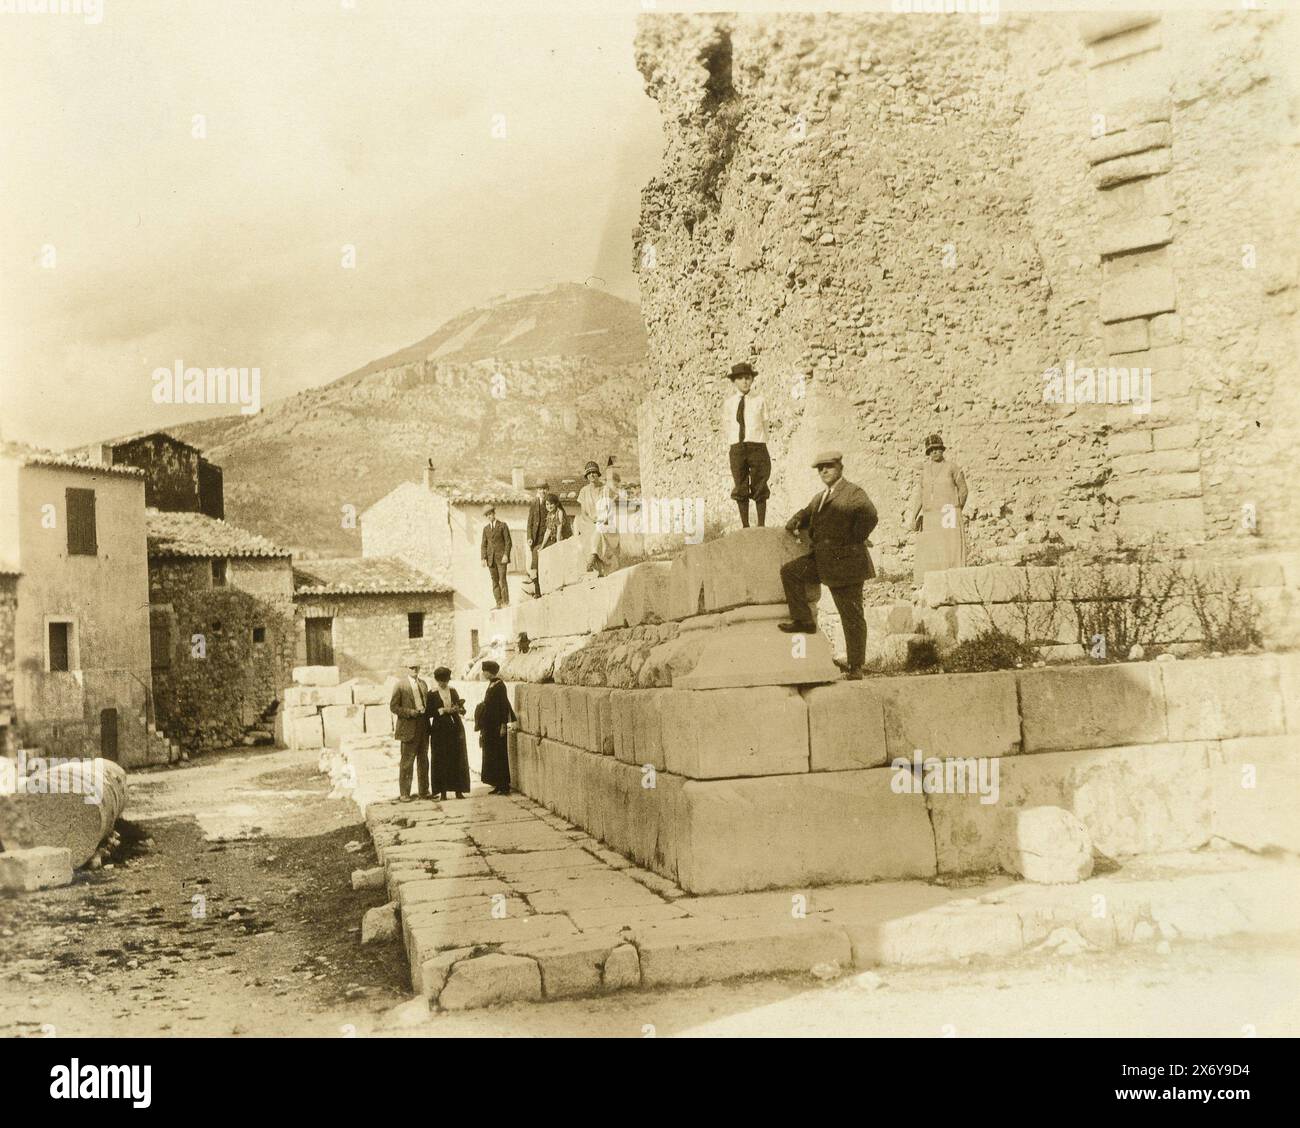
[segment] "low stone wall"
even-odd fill
[[[1254,601],[1265,646],[1285,649],[1300,648],[1300,553],[1283,553],[1228,560],[1182,560],[1047,567],[991,565],[928,573],[915,607],[895,607],[890,634],[920,630],[942,644],[962,641],[993,627],[1040,646],[1049,662],[1085,657],[1079,622],[1097,618],[1100,603],[1130,601],[1143,592],[1149,600],[1171,584],[1168,606],[1151,631],[1152,641],[1178,652],[1188,652],[1206,641],[1194,602],[1197,597],[1210,612],[1234,591]]]

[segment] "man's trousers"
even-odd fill
[[[427,733],[416,739],[401,742],[399,769],[399,790],[402,797],[410,796],[411,790],[413,768],[417,777],[418,792],[421,797],[428,797],[430,793],[429,737]]]
[[[491,575],[494,599],[498,606],[504,606],[509,604],[509,593],[507,575],[509,563],[501,562],[487,565]]]
[[[845,639],[847,664],[854,668],[864,666],[867,635],[863,606],[863,582],[859,582],[847,585],[830,587],[831,594],[840,616]],[[791,618],[796,622],[806,624],[815,623],[815,612],[808,599],[807,587],[822,584],[814,556],[810,554],[787,562],[781,569],[781,577]]]

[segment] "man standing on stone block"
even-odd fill
[[[733,485],[732,498],[736,502],[743,527],[749,528],[749,504],[751,497],[755,504],[757,527],[764,527],[767,500],[770,495],[771,460],[766,441],[765,404],[762,396],[751,392],[756,373],[750,364],[744,362],[733,365],[729,375],[735,391],[724,400],[722,427],[728,446]]]
[[[846,642],[848,679],[858,680],[863,676],[867,632],[863,607],[863,583],[875,575],[866,542],[878,521],[877,510],[864,490],[843,477],[842,452],[830,450],[819,453],[813,463],[825,488],[787,522],[786,529],[798,538],[806,528],[812,553],[783,564],[780,572],[792,620],[777,624],[786,633],[811,633],[817,629],[807,592],[808,586],[824,584],[829,588],[841,619]]]
[[[401,742],[399,769],[399,792],[402,803],[411,801],[412,771],[416,770],[420,799],[431,798],[427,750],[429,735],[429,726],[426,714],[428,691],[426,683],[419,678],[420,664],[413,656],[408,662],[406,676],[398,679],[390,696],[390,710],[396,719],[394,736]]]
[[[507,574],[512,551],[511,535],[508,526],[496,519],[494,507],[490,506],[483,511],[487,521],[482,534],[481,553],[483,562],[490,572],[495,602],[498,608],[508,605],[510,601]]]
[[[533,595],[539,594],[536,581],[539,570],[538,558],[542,538],[545,532],[546,502],[549,490],[549,483],[544,480],[535,484],[534,495],[529,507],[526,530],[526,534],[530,555],[530,577],[533,582]]]

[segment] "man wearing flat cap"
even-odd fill
[[[762,396],[751,391],[757,375],[750,363],[742,362],[732,366],[729,375],[734,391],[723,400],[722,429],[728,445],[730,468],[733,480],[732,496],[739,510],[742,527],[749,528],[749,505],[751,498],[755,504],[757,526],[764,527],[767,500],[770,495],[771,460],[766,441],[765,404]]]
[[[487,522],[483,530],[481,545],[481,554],[483,562],[490,572],[494,598],[498,608],[509,605],[509,592],[507,575],[512,549],[510,530],[505,523],[497,520],[494,507],[490,506],[483,511]]]
[[[780,570],[791,619],[778,625],[788,633],[813,633],[817,628],[807,594],[808,585],[826,584],[841,618],[846,643],[848,678],[856,680],[863,676],[867,632],[863,608],[863,583],[875,574],[865,542],[878,523],[877,510],[864,490],[843,477],[842,456],[838,450],[821,451],[812,462],[825,487],[785,525],[787,530],[797,537],[806,529],[811,553],[787,562]]]

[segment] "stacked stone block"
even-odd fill
[[[541,681],[512,674],[519,727],[511,751],[513,779],[521,790],[616,850],[694,893],[747,891],[779,886],[930,877],[996,870],[999,829],[1006,810],[1045,804],[1072,810],[1104,853],[1120,856],[1196,847],[1215,835],[1240,836],[1253,823],[1271,841],[1289,834],[1277,813],[1277,795],[1294,793],[1300,728],[1300,659],[1290,654],[844,681],[806,678],[787,657],[788,683],[692,689],[695,666],[651,662],[648,655],[692,637],[726,639],[725,621],[686,630],[693,620],[724,619],[732,599],[771,599],[766,583],[784,557],[780,530],[753,530],[685,550],[644,614],[676,622],[630,626],[613,612],[632,579],[617,575],[568,588],[535,602],[537,622],[569,648]],[[1049,577],[1007,567],[932,575],[926,590],[940,612],[964,605],[959,598],[1011,599],[1022,588],[1045,590]],[[1228,766],[1253,757],[1270,766],[1266,788],[1244,798],[1231,791]],[[1284,583],[1295,561],[1261,558],[1240,567],[1253,584]],[[623,651],[645,649],[657,683],[626,682]],[[966,787],[961,792],[925,790],[922,767],[930,759]],[[978,789],[995,771],[1001,788],[994,802]],[[671,639],[632,635],[676,625]],[[789,641],[770,626],[763,647]],[[763,668],[762,655],[744,654],[743,662]],[[544,654],[552,638],[541,633],[537,651]],[[618,629],[591,631],[614,620]],[[583,663],[587,647],[600,657]]]
[[[284,690],[282,706],[277,718],[279,742],[293,749],[339,748],[347,737],[365,735],[391,738],[393,721],[389,706],[389,692],[386,686],[356,680],[340,681],[338,667],[296,667],[292,673],[296,684]]]

